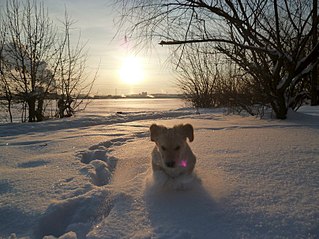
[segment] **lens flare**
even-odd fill
[[[180,166],[184,168],[187,167],[187,161],[186,160],[183,160],[180,162]]]

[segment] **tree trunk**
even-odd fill
[[[315,67],[312,72],[311,77],[311,105],[314,106],[319,104],[319,94],[318,79],[319,81],[318,74],[318,67]]]
[[[9,100],[8,101],[8,110],[10,122],[11,124],[13,121],[13,119],[11,107],[11,102],[13,101]]]
[[[31,97],[28,101],[27,99],[28,107],[28,113],[29,111],[28,120],[30,122],[35,122],[36,118],[36,108],[35,110],[36,106],[35,108],[36,99],[33,97]]]
[[[273,111],[274,110],[276,118],[278,119],[282,119],[283,120],[287,118],[288,109],[288,105],[287,107],[285,97],[283,93],[277,93],[277,97],[271,103]]]
[[[44,102],[43,98],[39,98],[41,99],[38,99],[38,103],[36,113],[37,122],[43,121],[44,120],[43,107]]]
[[[318,67],[315,67],[312,72],[311,79],[311,105],[317,105],[319,104],[318,85]],[[313,0],[313,34],[312,43],[313,47],[315,47],[318,41],[318,34],[317,28],[318,22],[317,10],[318,4],[318,0]]]
[[[11,123],[13,122],[12,109],[12,95],[10,91],[11,90],[6,90],[5,95],[6,93],[6,99],[8,103],[7,109],[8,111],[10,122]]]

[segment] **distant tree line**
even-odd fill
[[[264,107],[270,107],[278,119],[285,119],[290,108],[296,111],[304,102],[309,102],[313,105],[319,105],[318,75],[319,48],[318,37],[318,7],[317,0],[310,1],[290,0],[259,0],[255,1],[245,0],[227,0],[223,1],[215,0],[153,0],[116,0],[122,12],[119,22],[120,29],[124,29],[124,34],[128,37],[133,37],[140,46],[157,40],[160,45],[171,46],[174,53],[173,62],[178,74],[178,84],[188,99],[197,107],[227,106],[245,110],[251,114],[262,114]]]
[[[85,45],[81,44],[80,37],[75,43],[71,39],[71,27],[73,23],[66,12],[64,20],[60,26],[55,25],[49,16],[47,10],[42,2],[27,0],[22,1],[16,0],[8,0],[4,8],[1,9],[0,24],[0,93],[2,110],[6,112],[11,123],[13,119],[12,110],[18,107],[22,122],[31,122],[42,121],[49,117],[56,117],[60,118],[72,116],[79,108],[84,99],[90,92],[94,80],[87,83],[87,77],[85,73],[86,56]],[[54,100],[54,115],[47,115],[47,105]]]

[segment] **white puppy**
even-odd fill
[[[152,168],[154,172],[158,171],[162,171],[171,178],[175,178],[182,175],[188,175],[192,173],[196,162],[196,158],[190,148],[187,142],[187,137],[191,143],[194,138],[193,128],[191,124],[179,125],[175,126],[172,128],[167,128],[164,126],[153,124],[150,127],[151,138],[156,144],[152,152]]]

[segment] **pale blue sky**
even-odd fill
[[[136,54],[132,48],[133,42],[129,44],[124,44],[124,36],[120,35],[114,38],[117,29],[114,23],[114,19],[116,16],[116,10],[112,8],[110,0],[43,0],[44,4],[49,10],[50,17],[54,20],[63,19],[65,8],[66,8],[71,18],[76,21],[74,27],[81,32],[81,39],[87,43],[88,55],[89,55],[87,65],[89,70],[93,76],[100,62],[100,68],[97,81],[92,93],[105,94],[119,94],[138,93],[144,91],[151,93],[165,92],[174,94],[177,90],[174,83],[174,77],[170,70],[170,66],[167,62],[167,49],[155,44],[153,49],[148,49],[147,53],[139,52],[137,55],[143,63],[144,75],[143,81],[138,84],[132,85],[125,83],[120,79],[119,70],[125,58]],[[0,5],[4,5],[6,0],[0,0]]]

